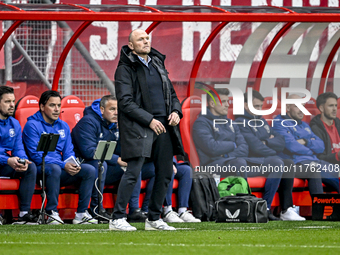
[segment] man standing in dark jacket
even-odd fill
[[[334,93],[330,92],[325,93],[321,94],[317,97],[317,106],[321,113],[313,118],[310,123],[310,126],[313,132],[324,142],[325,146],[325,150],[321,153],[316,156],[321,160],[323,160],[333,164],[334,168],[332,172],[330,170],[327,176],[333,177],[335,181],[335,185],[338,183],[337,180],[339,172],[340,154],[340,121],[337,117],[337,101],[338,97]],[[323,176],[326,173],[322,173]]]
[[[127,163],[123,161],[120,156],[121,153],[118,126],[118,114],[117,99],[112,95],[107,95],[94,101],[91,106],[87,107],[84,111],[84,116],[76,125],[73,129],[71,134],[76,156],[98,169],[99,160],[94,158],[95,152],[98,142],[102,140],[107,141],[116,141],[117,143],[114,153],[111,159],[103,162],[103,165],[101,171],[102,175],[100,187],[100,191],[103,195],[104,185],[111,185],[120,181],[126,167]],[[133,196],[129,203],[129,214],[128,218],[134,221],[145,221],[145,216],[138,207],[141,182],[140,181],[136,183]],[[92,194],[90,207],[90,212],[92,216],[96,216],[103,221],[107,221],[108,222],[111,216],[107,214],[101,203],[99,213],[97,208],[98,204],[98,182],[94,188]]]
[[[121,148],[121,158],[128,163],[127,169],[121,180],[119,187],[112,220],[109,225],[109,230],[132,231],[137,230],[125,220],[125,212],[127,204],[146,158],[151,158],[155,165],[155,182],[149,205],[149,212],[145,224],[145,230],[175,230],[160,219],[161,209],[172,174],[172,155],[184,154],[178,126],[180,120],[182,116],[180,103],[177,97],[164,65],[165,56],[151,47],[148,33],[138,28],[130,33],[128,45],[122,47],[119,63],[115,75],[115,85],[119,111],[118,115],[120,128]]]
[[[249,149],[249,157],[259,157],[272,160],[278,160],[277,154],[283,151],[285,147],[285,141],[284,137],[273,130],[269,125],[265,119],[260,116],[252,114],[248,104],[248,94],[245,92],[244,98],[245,114],[236,118],[236,122],[242,122],[245,124],[238,126],[248,145]],[[294,171],[288,171],[283,173],[279,189],[279,193],[280,203],[282,210],[279,217],[283,220],[294,221],[306,220],[296,213],[293,207],[293,201],[292,194],[294,178]],[[257,91],[252,89],[252,101],[253,107],[257,110],[261,110],[263,105],[264,97]],[[290,159],[284,159],[283,161],[287,169],[291,169],[291,166],[295,163]],[[267,175],[266,185],[276,180],[272,176],[274,173]]]

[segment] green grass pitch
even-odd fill
[[[204,222],[200,223],[185,223],[169,224],[179,229],[175,231],[145,231],[143,222],[133,224],[138,230],[134,232],[117,232],[108,230],[108,224],[92,225],[74,225],[68,224],[56,226],[42,225],[35,226],[21,225],[6,225],[0,226],[0,254],[12,255],[21,254],[60,254],[64,255],[69,254],[95,254],[99,255],[112,254],[196,254],[207,254],[211,255],[220,254],[245,254],[249,255],[256,254],[340,254],[340,222],[313,221],[297,222],[284,222],[280,221],[263,224],[225,223]]]

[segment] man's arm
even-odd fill
[[[311,130],[312,134],[309,137],[309,139],[306,139],[306,147],[307,147],[311,150],[316,154],[319,154],[324,152],[325,148],[324,142],[317,136]],[[310,128],[307,124],[308,128]]]
[[[5,154],[1,154],[0,157],[0,165],[6,165],[9,158],[9,156]]]
[[[197,119],[193,126],[193,138],[196,145],[200,149],[206,154],[212,156],[219,156],[233,152],[235,149],[235,143],[232,141],[219,141],[214,138],[213,133],[214,132],[210,126],[206,123]]]
[[[326,148],[323,152],[317,155],[320,160],[324,160],[331,163],[339,163],[339,162],[336,157],[336,154],[338,153],[328,153],[327,155]],[[324,130],[320,129],[317,125],[312,125],[311,128],[314,134],[319,137],[322,141],[324,141],[329,138],[326,130]]]
[[[285,148],[291,152],[291,153],[301,155],[313,155],[313,151],[310,150],[310,149],[303,145],[299,143],[292,133],[292,129],[291,131],[290,128],[282,126],[283,125],[277,124],[274,127],[275,131],[282,135],[284,137],[285,141]]]
[[[171,112],[174,112],[175,111],[179,116],[181,119],[183,116],[181,106],[181,105],[178,98],[176,93],[170,80],[169,79],[170,85],[171,94],[172,102],[172,107]]]
[[[23,144],[22,137],[21,127],[20,125],[14,129],[17,129],[15,130],[16,134],[15,138],[14,147],[12,152],[12,156],[17,156],[22,159],[28,159],[28,158],[25,152]]]
[[[261,156],[271,156],[276,155],[276,151],[272,149],[262,142],[253,132],[251,127],[247,126],[242,126],[242,124],[239,128],[241,132],[248,145],[250,151],[255,154]]]
[[[90,118],[87,118],[83,117],[77,124],[75,128],[72,131],[73,143],[77,145],[77,147],[81,154],[81,157],[88,161],[93,159],[94,154],[99,140],[99,133],[101,132],[98,132],[97,127]]]
[[[63,149],[62,150],[62,155],[63,161],[71,156],[75,156],[74,149],[73,145],[70,131],[69,126],[65,123],[64,127],[63,125],[65,132],[65,145]],[[65,164],[64,161],[63,164]],[[65,165],[64,166],[65,168]]]
[[[233,125],[235,131],[236,141],[235,140],[236,147],[233,152],[229,153],[228,156],[231,157],[247,157],[249,153],[249,149],[247,143],[244,138],[242,134],[237,125]]]
[[[118,105],[119,111],[121,111],[137,122],[144,126],[149,126],[149,125],[153,119],[153,115],[149,113],[142,108],[134,102],[133,97],[133,87],[132,74],[129,72],[134,72],[126,66],[119,66],[116,71],[115,76],[115,84],[116,94],[118,101]]]
[[[271,136],[269,136],[273,138],[271,138],[265,139],[265,142],[268,147],[276,151],[276,153],[282,152],[284,150],[285,146],[285,139],[282,135],[278,133],[274,130],[271,128],[270,127],[271,132]]]

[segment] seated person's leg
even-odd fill
[[[183,220],[179,218],[178,214],[172,210],[172,200],[173,184],[175,175],[173,173],[173,175],[169,184],[169,185],[165,199],[163,205],[163,212],[162,217],[165,222],[175,223],[179,223],[184,222]]]
[[[79,198],[77,211],[74,221],[73,219],[73,224],[82,224],[82,223],[86,224],[90,223],[95,224],[99,222],[93,218],[87,211],[88,206],[90,202],[92,192],[93,184],[96,178],[96,170],[94,166],[87,164],[82,164],[81,169],[78,173],[72,176],[65,171],[62,171],[60,179],[60,186],[67,186],[73,184],[79,184]]]
[[[307,179],[308,181],[308,186],[310,195],[319,194],[323,193],[322,181],[321,177],[321,173],[316,172],[311,172],[309,165],[312,161],[310,160],[306,160],[308,161],[303,161],[298,164],[297,164],[295,176],[297,178],[303,179]]]
[[[263,199],[267,201],[267,206],[269,210],[276,192],[278,189],[281,179],[283,172],[281,171],[275,172],[277,171],[269,171],[267,172],[262,174],[262,173],[255,175],[253,174],[255,173],[248,173],[248,176],[266,176],[267,178],[264,189]],[[268,170],[270,166],[274,168],[271,169],[280,169],[280,167],[284,165],[283,161],[278,157],[266,157],[264,161],[263,166],[268,166]]]
[[[97,160],[93,160],[85,163],[91,165],[95,168],[96,172],[96,177],[92,191],[90,206],[90,211],[91,215],[95,217],[96,216],[94,212],[93,211],[95,207],[96,209],[96,213],[98,213],[98,186],[99,188],[97,177],[99,177],[99,167],[98,169],[99,161]],[[102,195],[104,189],[107,171],[107,163],[104,161],[102,166],[100,170],[101,171],[101,175],[100,192]],[[100,203],[100,215],[102,211],[103,213],[104,211],[104,209],[102,203]],[[108,216],[110,215],[105,215]]]
[[[215,169],[217,165],[218,166],[219,166],[222,172],[214,172],[221,177],[236,176],[241,176],[246,179],[247,175],[246,171],[241,172],[240,170],[246,167],[247,166],[247,162],[245,159],[241,158],[237,158],[230,160],[226,160],[225,158],[221,157],[221,158],[212,162],[211,164],[207,165],[207,168],[212,165]],[[194,174],[195,176],[195,173],[200,173],[195,170]]]
[[[320,163],[321,170],[321,174],[322,182],[328,187],[332,189],[332,191],[337,191],[335,192],[339,193],[339,171],[335,172],[336,165],[333,165],[325,161],[321,160]]]
[[[280,184],[279,191],[278,189],[279,194],[281,209],[280,215],[280,219],[288,221],[302,221],[306,220],[305,218],[300,216],[295,210],[293,207],[293,200],[292,195],[294,179],[295,173],[293,169],[294,162],[292,160],[288,159],[283,159],[283,160],[285,167]]]
[[[337,191],[335,192],[339,193],[339,178],[335,177],[334,176],[332,173],[327,172],[323,172],[321,173],[322,179],[322,183],[323,183],[333,191]]]
[[[289,207],[293,207],[293,202],[292,195],[294,179],[295,174],[293,168],[294,163],[292,160],[288,159],[283,159],[284,164],[286,168],[288,171],[284,172],[283,173],[278,192],[279,192],[280,202],[281,208],[283,212],[287,212],[286,211]]]
[[[49,215],[47,222],[47,224],[55,225],[59,224],[63,224],[63,221],[61,220],[57,211],[58,200],[60,188],[60,179],[62,171],[63,171],[59,165],[55,164],[46,164],[45,167],[45,182],[47,202],[45,209],[47,214]],[[37,169],[38,174],[38,178],[42,179],[42,170],[41,166],[38,166]]]
[[[149,202],[153,187],[155,178],[155,170],[153,162],[148,162],[150,163],[145,163],[142,168],[142,180],[149,180],[147,184],[146,191],[141,210],[146,213],[148,212],[148,208]]]
[[[257,166],[260,168],[258,168],[260,172],[248,172],[247,175],[249,177],[263,176],[267,177],[264,189],[263,199],[266,200],[267,204],[268,218],[270,220],[281,220],[272,214],[270,210],[272,202],[276,192],[278,189],[281,179],[283,172],[281,171],[276,172],[274,171],[261,172],[260,165],[252,164],[251,163],[248,165]],[[284,163],[283,162],[279,157],[274,156],[272,157],[268,157],[264,159],[264,163],[262,165],[272,169],[282,169],[281,166],[283,167]]]
[[[243,178],[247,178],[247,174],[246,172],[242,172],[240,171],[241,167],[243,167],[247,166],[247,163],[245,159],[237,158],[235,159],[233,159],[224,164],[224,165],[228,167],[228,169],[230,169],[232,170],[228,172],[228,175],[242,176]],[[235,171],[236,169],[236,173]]]
[[[129,213],[127,216],[127,221],[130,222],[145,222],[145,221],[147,217],[146,215],[142,213],[141,209],[139,207],[139,200],[141,188],[141,179],[142,173],[140,173],[139,177],[133,190],[133,192],[129,201]]]
[[[36,222],[33,216],[29,213],[31,202],[35,187],[37,172],[36,166],[33,162],[28,165],[28,169],[23,172],[17,172],[12,168],[8,165],[3,166],[0,170],[0,176],[9,177],[15,179],[20,179],[19,193],[20,205],[20,210],[19,217],[18,221],[23,222]]]
[[[192,184],[191,169],[189,165],[185,163],[177,163],[176,165],[177,169],[177,173],[175,176],[179,183],[178,186],[178,208],[179,206],[178,213],[179,217],[185,222],[201,222],[201,220],[194,217],[187,209],[189,206],[189,198]]]
[[[178,205],[179,209],[178,210],[178,214],[180,215],[186,211],[189,206],[189,199],[192,183],[191,173],[191,169],[189,165],[182,163],[184,164],[178,164],[177,162],[176,166],[177,168],[177,172],[175,176],[179,183],[178,186]]]
[[[30,209],[32,199],[34,192],[37,174],[37,170],[36,165],[32,162],[33,163],[29,164],[27,169],[25,172],[17,173],[15,174],[21,179],[20,182],[19,192],[20,202],[20,208],[19,221],[26,214],[27,214]],[[32,219],[33,221],[33,216]]]
[[[108,164],[107,166],[107,170],[105,182],[105,185],[111,185],[116,183],[120,181],[124,173],[123,169],[118,165],[120,164],[114,164],[112,165]]]

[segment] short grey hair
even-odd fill
[[[100,103],[100,107],[106,108],[105,107],[106,105],[109,100],[117,100],[115,96],[111,95],[106,95],[102,97]]]

